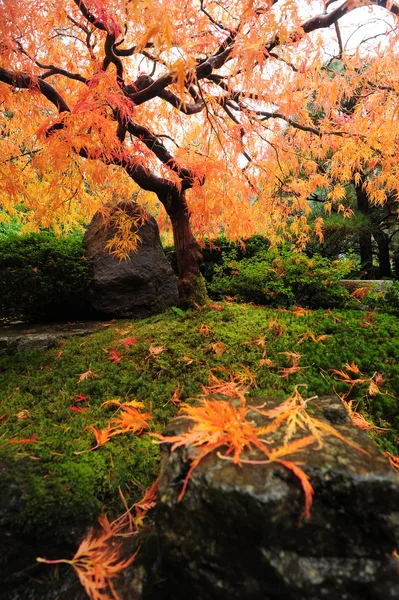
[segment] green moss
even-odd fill
[[[156,477],[159,467],[158,447],[148,434],[118,436],[93,452],[73,454],[90,448],[96,443],[88,425],[103,428],[114,414],[116,406],[102,406],[103,402],[113,399],[141,401],[152,414],[151,431],[161,431],[179,410],[171,401],[174,391],[179,388],[181,401],[190,401],[201,394],[211,375],[227,380],[235,374],[248,383],[253,380],[251,391],[252,396],[286,396],[293,392],[295,385],[306,384],[302,394],[319,395],[347,392],[349,386],[336,380],[332,371],[354,361],[358,366],[364,380],[382,372],[385,382],[376,396],[368,396],[368,382],[354,386],[350,397],[374,424],[389,429],[379,433],[377,440],[382,448],[395,452],[395,440],[399,434],[399,411],[396,398],[399,394],[399,322],[395,317],[376,313],[366,319],[360,311],[310,311],[302,316],[269,308],[224,303],[217,306],[222,310],[206,307],[186,311],[184,318],[172,311],[136,322],[118,321],[85,338],[71,338],[51,350],[27,352],[19,355],[0,357],[0,395],[4,417],[0,422],[0,463],[9,465],[7,477],[2,479],[4,489],[18,479],[22,505],[6,518],[14,520],[14,528],[33,537],[62,540],[71,535],[71,526],[82,531],[104,511],[111,514],[122,510],[118,490],[120,486],[129,503],[133,503]],[[283,369],[291,364],[286,352],[299,352],[301,371],[285,378],[281,377]],[[8,440],[26,438],[37,434],[37,443],[1,445]],[[111,363],[108,350],[118,349],[123,357],[119,364]],[[79,382],[79,376],[90,369],[96,376]],[[224,343],[224,352],[217,355],[213,347],[216,342]],[[79,413],[70,409],[72,405],[89,408],[88,412]],[[325,338],[316,343],[307,336],[309,332]],[[162,353],[151,355],[150,347],[163,347]],[[127,349],[122,342],[127,338],[135,339]],[[87,401],[77,402],[76,393],[88,397]],[[272,367],[265,366],[261,358],[271,359]]]
[[[190,308],[204,305],[208,300],[207,290],[205,280],[202,274],[199,273],[195,275],[192,275],[189,280],[179,281],[179,292],[180,296],[183,300],[182,304],[183,308]]]

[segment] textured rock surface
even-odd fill
[[[111,254],[105,250],[106,242],[115,236],[115,229],[111,226],[105,228],[103,215],[96,213],[86,232],[84,239],[87,257],[93,261],[94,273],[94,282],[91,298],[91,302],[95,310],[101,313],[124,318],[148,316],[159,312],[168,306],[178,304],[178,296],[177,279],[164,254],[160,240],[158,227],[153,216],[140,228],[139,234],[141,241],[137,251],[130,254],[129,259],[120,261]],[[129,215],[133,217],[136,213],[137,207],[132,201],[117,204],[118,209],[122,209]]]
[[[46,349],[55,345],[58,340],[76,336],[83,336],[92,333],[102,326],[102,322],[78,322],[76,323],[69,323],[34,325],[33,326],[24,324],[12,327],[8,326],[0,327],[0,355],[15,352],[22,352],[26,350],[39,349]]]
[[[304,505],[303,491],[296,477],[278,464],[236,466],[213,455],[207,457],[193,473],[186,494],[179,504],[177,498],[188,467],[184,449],[170,453],[167,445],[162,446],[162,468],[156,516],[163,572],[168,582],[168,599],[223,600],[386,600],[399,598],[399,563],[391,554],[399,545],[399,479],[367,435],[352,426],[342,406],[335,397],[322,397],[311,403],[318,416],[331,424],[350,440],[368,451],[369,455],[360,452],[335,438],[327,437],[321,450],[307,449],[288,458],[304,462],[303,468],[310,476],[315,491],[310,520],[300,518]],[[184,430],[190,423],[185,420],[172,421],[166,433],[171,434]],[[247,457],[260,458],[256,453]],[[254,415],[256,420],[265,418]]]
[[[366,288],[373,291],[378,292],[384,292],[392,285],[393,281],[391,280],[341,280],[340,283],[349,293],[352,293],[358,289],[362,288]]]

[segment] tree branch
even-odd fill
[[[94,16],[86,6],[83,0],[73,0],[74,3],[78,8],[86,20],[92,24],[98,29],[108,32],[106,25],[101,22],[98,18]]]
[[[127,131],[142,142],[148,149],[152,151],[159,160],[179,176],[182,180],[184,189],[191,187],[196,179],[194,173],[190,170],[180,166],[176,161],[173,156],[164,145],[162,141],[147,128],[132,121],[130,121],[126,126]],[[117,118],[121,118],[116,114]]]
[[[0,81],[1,81],[15,88],[28,89],[37,89],[56,107],[59,112],[71,112],[69,107],[65,100],[54,87],[39,77],[36,78],[25,74],[12,72],[0,67]]]

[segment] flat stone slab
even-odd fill
[[[65,339],[75,336],[82,336],[93,333],[103,326],[103,322],[92,322],[61,323],[57,324],[39,324],[30,326],[25,324],[0,327],[0,354],[5,354],[15,352],[22,352],[26,350],[39,349],[46,349],[55,345],[59,339]]]
[[[340,283],[349,293],[352,293],[358,289],[365,288],[378,292],[386,292],[389,287],[393,284],[393,280],[341,280]]]

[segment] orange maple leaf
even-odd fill
[[[395,470],[399,470],[399,457],[398,455],[394,455],[391,453],[387,451],[383,453],[388,459],[391,465]]]
[[[134,407],[130,407],[126,405],[121,405],[122,410],[118,412],[118,416],[110,420],[110,437],[123,434],[132,433],[139,434],[143,432],[144,430],[149,428],[148,420],[152,418],[150,412],[142,413]]]
[[[96,445],[88,449],[80,451],[75,451],[74,454],[78,455],[84,453],[92,451],[103,445],[109,441],[111,434],[111,429],[109,425],[104,429],[98,429],[93,426],[89,425],[82,431],[89,429],[94,434],[96,441]]]
[[[269,452],[265,444],[257,438],[257,429],[252,422],[247,419],[249,409],[242,403],[236,408],[230,402],[201,399],[198,407],[182,404],[180,415],[193,421],[193,425],[188,431],[176,436],[166,436],[159,434],[151,434],[159,439],[159,443],[166,442],[172,444],[172,451],[180,447],[188,448],[191,465],[178,498],[178,503],[183,498],[192,472],[207,455],[220,448],[225,447],[227,455],[232,455],[232,459],[235,464],[240,464],[241,455],[244,449],[255,446],[268,456]]]
[[[211,333],[211,329],[209,325],[205,324],[202,324],[199,329],[199,331],[200,335],[207,336]]]
[[[359,446],[349,440],[333,427],[327,423],[311,416],[307,411],[307,406],[310,401],[315,400],[317,396],[305,399],[301,395],[298,391],[298,386],[296,386],[293,395],[276,407],[265,411],[254,408],[261,414],[273,419],[272,423],[259,429],[259,435],[267,434],[278,429],[283,423],[285,426],[284,447],[287,447],[290,441],[298,429],[307,430],[314,438],[318,443],[318,450],[323,446],[322,437],[328,435],[336,437],[352,447],[366,454],[369,454]]]
[[[65,563],[71,565],[74,569],[83,587],[91,600],[110,600],[110,598],[118,599],[112,580],[116,578],[120,572],[132,563],[137,556],[138,550],[129,558],[124,560],[121,559],[121,546],[112,542],[112,532],[105,531],[101,534],[97,535],[91,529],[83,540],[74,556],[71,560],[65,559],[50,560],[38,557],[36,561],[48,564],[54,564]]]
[[[37,434],[33,434],[29,437],[18,439],[11,439],[1,444],[0,445],[1,446],[12,445],[29,444],[36,443],[37,441]]]

